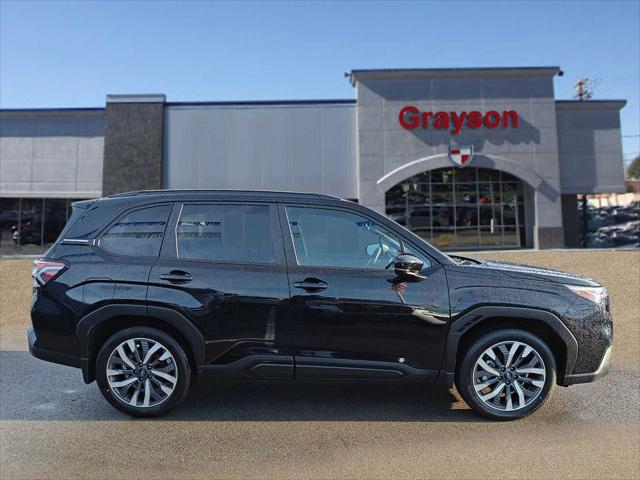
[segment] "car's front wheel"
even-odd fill
[[[101,392],[108,402],[119,410],[130,415],[144,417],[152,417],[162,415],[171,409],[185,397],[189,389],[191,370],[187,356],[179,343],[163,331],[148,327],[133,327],[118,332],[109,338],[101,348],[96,361],[96,370],[97,382]]]
[[[549,396],[556,383],[556,365],[554,356],[547,344],[538,337],[524,330],[505,329],[491,332],[480,337],[473,342],[465,353],[456,371],[456,386],[461,396],[473,410],[488,418],[506,420],[521,418],[538,409]]]

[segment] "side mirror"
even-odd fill
[[[399,276],[418,276],[424,266],[424,262],[417,257],[413,255],[404,253],[397,256],[394,261],[394,269],[395,273]]]

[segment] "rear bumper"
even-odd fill
[[[33,357],[46,361],[59,364],[80,368],[81,366],[80,358],[67,354],[43,349],[38,346],[36,333],[31,325],[27,330],[29,347],[29,351]]]
[[[587,373],[566,375],[562,384],[562,386],[567,386],[577,384],[593,382],[607,375],[610,370],[610,362],[612,350],[612,345],[610,345],[605,352],[598,368],[595,372]]]

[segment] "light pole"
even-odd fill
[[[408,192],[410,187],[408,182],[406,182],[402,184],[402,189],[404,193],[405,197],[405,227],[409,229],[409,213],[408,209],[409,207]]]

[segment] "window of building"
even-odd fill
[[[118,219],[99,240],[99,245],[103,250],[116,255],[138,257],[157,257],[159,253],[165,228],[170,211],[170,205],[162,205],[135,210]]]
[[[388,216],[439,248],[465,249],[503,247],[521,247],[525,244],[523,185],[519,179],[507,173],[494,170],[468,167],[463,169],[451,168],[438,169],[418,174],[395,186],[386,192],[386,212]]]
[[[352,213],[336,210],[313,208],[286,207],[287,216],[298,264],[306,266],[335,267],[371,269],[386,269],[402,249],[403,245],[398,237],[383,227],[368,219]],[[426,267],[430,266],[429,260],[420,256]],[[412,252],[405,244],[405,251]]]
[[[0,198],[0,254],[4,255],[21,254],[30,254],[37,255],[43,253],[54,243],[68,220],[72,203],[81,199],[51,198]]]
[[[256,263],[276,263],[271,230],[272,219],[269,206],[261,205],[217,205],[184,205],[176,229],[177,258],[189,260],[226,261]]]
[[[14,237],[14,232],[16,232],[20,223],[20,198],[0,198],[0,252],[3,254],[9,254],[18,253],[19,247],[19,233]]]
[[[44,244],[49,245],[55,242],[66,224],[71,212],[71,203],[73,202],[66,199],[45,199],[44,204],[43,224],[42,222]]]

